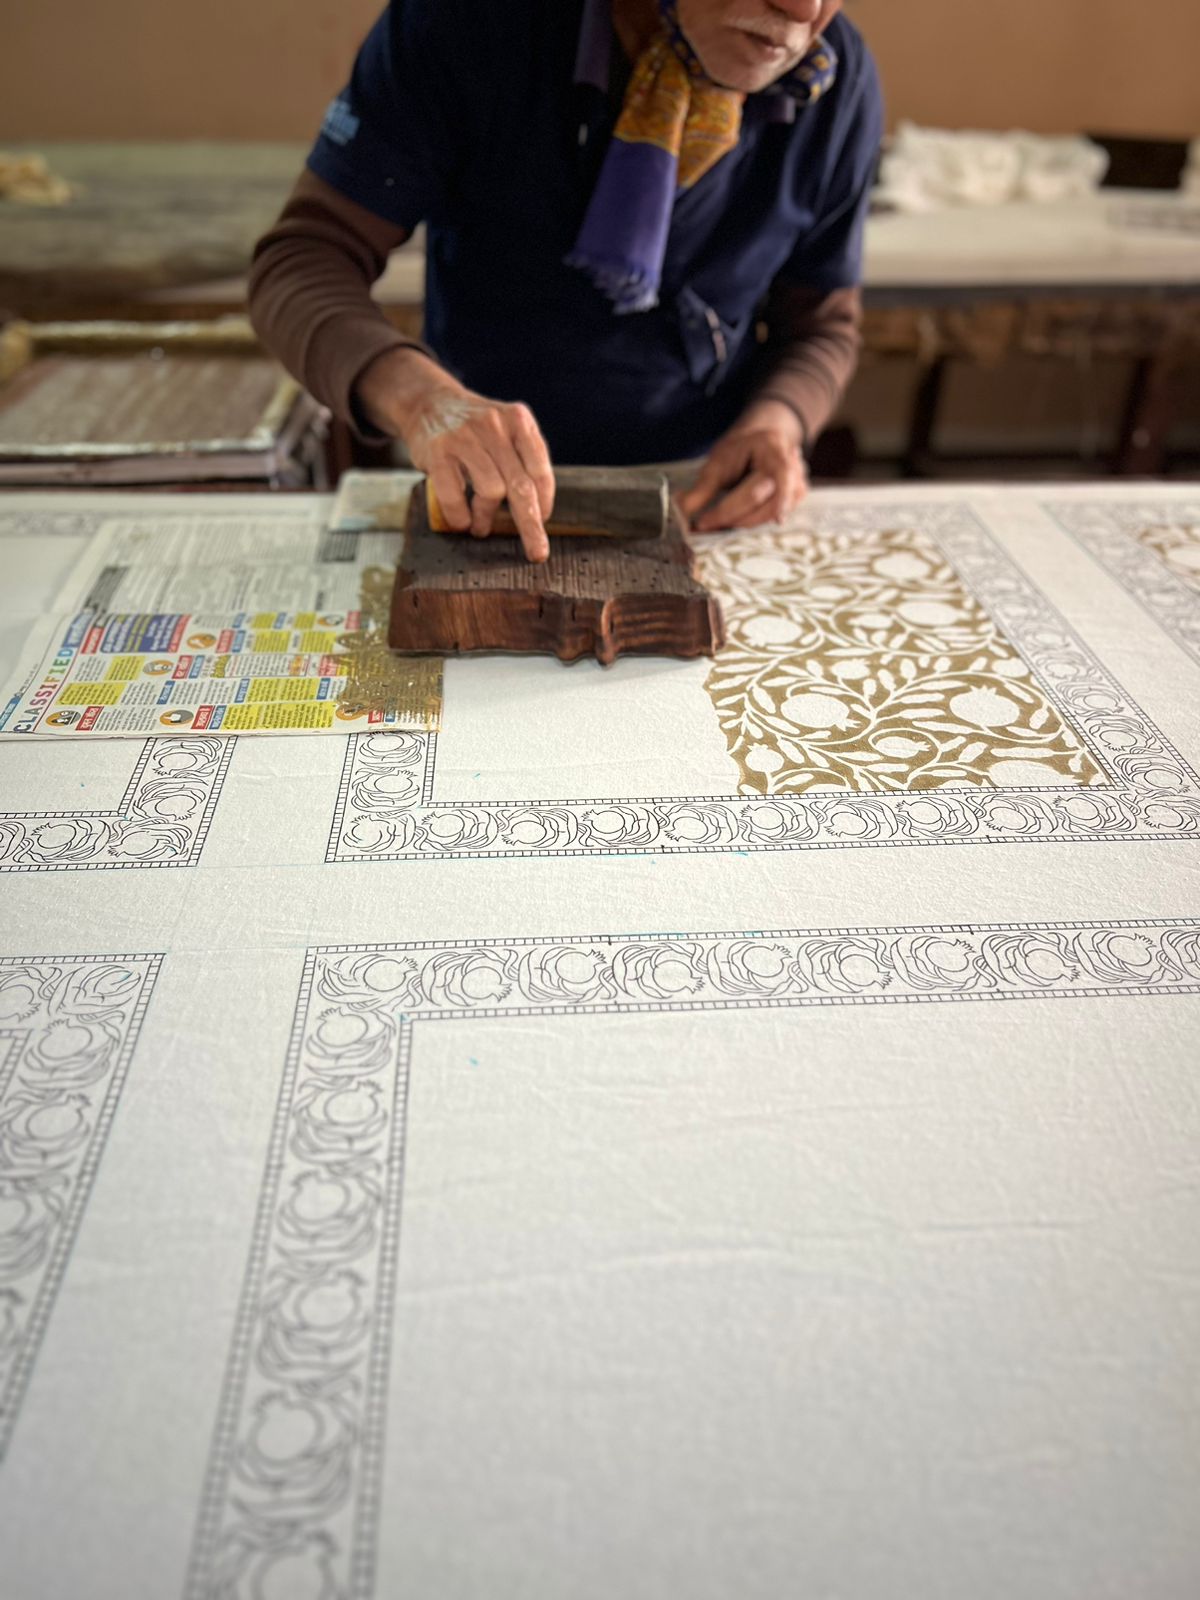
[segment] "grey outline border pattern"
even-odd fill
[[[7,1200],[17,1220],[0,1235],[0,1457],[2,1461],[78,1231],[163,956],[145,953],[130,955],[0,957],[0,1037],[9,1047],[0,1062],[0,1197]]]
[[[216,1422],[185,1591],[188,1600],[231,1600],[266,1593],[275,1562],[285,1562],[293,1586],[303,1570],[313,1592],[366,1600],[373,1594],[413,1032],[425,1021],[630,1013],[1200,994],[1200,919],[925,926],[327,946],[307,951],[245,1277]]]
[[[882,522],[914,527],[930,537],[1030,666],[1040,686],[1093,753],[1111,782],[1105,787],[1063,785],[1024,789],[941,789],[897,794],[746,797],[737,795],[514,802],[434,802],[431,797],[436,745],[426,735],[359,734],[349,743],[326,855],[326,862],[551,856],[626,853],[664,854],[983,843],[1200,838],[1200,779],[1000,546],[967,504],[938,504],[829,508],[816,514],[817,527],[842,532],[877,529]]]
[[[234,739],[154,738],[145,742],[123,795],[113,810],[70,810],[27,813],[0,811],[0,873],[190,867],[199,860],[233,755]]]
[[[1182,519],[1200,526],[1200,500],[1153,504],[1149,502],[1046,502],[1042,507],[1078,546],[1114,579],[1182,650],[1200,665],[1200,594],[1166,567],[1162,560],[1135,537],[1143,527]]]

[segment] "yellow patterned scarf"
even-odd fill
[[[677,186],[681,191],[690,188],[738,144],[745,95],[696,76],[678,55],[665,27],[642,53],[634,68],[613,137],[624,142],[650,144],[666,152],[677,161]]]
[[[636,61],[605,161],[573,251],[566,258],[567,264],[587,272],[618,313],[645,311],[657,305],[673,208],[677,194],[693,187],[739,144],[746,94],[713,84],[679,26],[676,0],[658,0],[663,25]],[[802,105],[814,102],[832,82],[837,70],[836,53],[818,37],[801,63],[772,90]]]

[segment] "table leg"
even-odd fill
[[[948,363],[947,356],[938,356],[928,364],[918,382],[911,414],[907,446],[901,460],[901,475],[906,478],[923,478],[932,475],[932,444]]]
[[[1165,465],[1168,434],[1176,413],[1178,365],[1172,352],[1164,351],[1137,362],[1131,383],[1114,462],[1114,470],[1117,475],[1152,476],[1161,474]]]

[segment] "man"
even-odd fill
[[[836,0],[393,0],[364,44],[279,221],[257,246],[250,305],[257,332],[314,395],[365,433],[398,437],[430,479],[449,522],[483,537],[506,498],[530,560],[544,560],[555,485],[551,460],[617,464],[707,457],[681,507],[699,530],[751,525],[785,516],[806,490],[803,453],[829,418],[857,358],[862,227],[883,121],[873,61]],[[369,298],[388,256],[423,220],[427,226],[426,345],[401,337]]]

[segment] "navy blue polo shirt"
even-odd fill
[[[392,0],[361,48],[348,86],[331,107],[307,165],[352,201],[409,231],[425,221],[428,241],[425,337],[442,362],[468,386],[492,398],[529,403],[558,463],[637,463],[702,455],[743,409],[753,384],[756,315],[776,278],[826,293],[860,279],[862,230],[882,129],[881,98],[873,62],[854,26],[839,15],[825,34],[841,58],[837,80],[825,97],[780,121],[770,95],[748,97],[738,146],[675,203],[658,307],[620,315],[585,273],[563,264],[579,230],[620,104],[577,72],[582,22],[595,14],[595,0]]]

